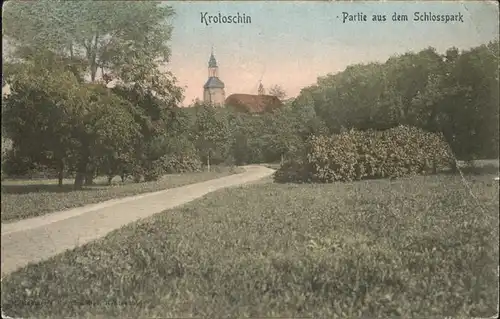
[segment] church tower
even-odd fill
[[[208,64],[208,79],[204,86],[204,92],[203,99],[205,103],[211,104],[217,106],[223,106],[225,101],[225,92],[224,90],[225,86],[223,82],[218,78],[218,69],[217,62],[214,56],[212,48],[211,55]]]

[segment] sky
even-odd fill
[[[498,5],[497,1],[438,2],[408,1],[380,2],[358,2],[292,1],[288,2],[240,1],[171,1],[165,4],[173,7],[177,14],[172,23],[174,28],[171,41],[172,55],[167,67],[177,78],[180,86],[184,87],[184,105],[188,105],[196,98],[202,98],[204,85],[208,77],[208,61],[212,47],[219,66],[219,77],[225,84],[226,97],[234,93],[256,94],[260,80],[265,88],[280,84],[290,98],[298,95],[302,88],[315,83],[318,77],[344,70],[348,65],[377,61],[384,62],[391,56],[411,51],[415,52],[430,46],[442,52],[453,46],[464,50],[499,38]],[[213,15],[245,15],[251,17],[251,24],[206,24],[202,17],[206,13],[206,17]],[[437,15],[462,15],[463,22],[430,22],[414,21],[414,12],[425,12]],[[367,14],[367,22],[342,21],[344,12],[352,16],[360,14]],[[409,21],[398,22],[391,19],[393,13],[406,14]],[[387,22],[371,22],[373,14],[386,15]]]

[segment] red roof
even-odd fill
[[[283,106],[283,104],[277,97],[269,95],[262,95],[240,94],[231,94],[225,101],[226,106],[234,107],[236,109],[240,111],[252,113],[260,113],[270,111],[274,109],[279,108]]]

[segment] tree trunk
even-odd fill
[[[58,172],[58,186],[61,187],[63,186],[64,173],[64,169],[65,165],[64,166],[64,161],[62,158],[59,163]]]
[[[282,152],[281,156],[280,165],[283,165],[284,160],[284,156]]]
[[[97,59],[97,47],[99,40],[99,34],[97,31],[93,38],[94,42],[91,46],[91,52],[87,53],[90,58],[90,67],[91,83],[95,83],[97,71],[98,70]]]
[[[85,186],[89,186],[94,184],[95,168],[90,162],[88,165],[87,163],[87,168],[85,171]]]
[[[207,161],[207,167],[209,173],[210,171],[210,151],[208,152]]]
[[[81,189],[83,185],[84,179],[84,174],[80,172],[77,172],[75,177],[74,188],[77,189]]]
[[[458,166],[456,160],[453,160],[451,163],[451,170],[453,173],[457,173],[458,171]]]
[[[81,152],[84,154],[82,154],[78,164],[77,165],[76,174],[74,184],[74,188],[77,189],[81,189],[85,180],[85,176],[87,172],[87,166],[89,158],[85,152]]]
[[[110,175],[108,175],[108,180],[107,181],[108,185],[111,185],[112,184],[112,180],[114,176]]]
[[[91,167],[86,170],[86,171],[84,179],[85,180],[85,184],[86,186],[90,186],[94,184],[93,180],[95,175],[95,171],[93,167]]]

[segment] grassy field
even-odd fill
[[[113,199],[187,185],[229,175],[235,173],[240,173],[244,171],[242,168],[217,166],[210,172],[201,172],[172,175],[165,175],[160,181],[143,183],[134,183],[130,180],[124,183],[116,183],[111,186],[106,185],[106,178],[98,178],[95,185],[86,187],[78,191],[73,190],[73,180],[66,180],[62,188],[58,187],[56,180],[6,180],[1,182],[1,222],[8,222],[42,215],[53,212],[100,202]]]
[[[499,184],[490,176],[467,176],[473,197],[459,176],[442,175],[389,181],[385,180],[323,185],[281,185],[271,183],[245,186],[218,191],[178,209],[167,211],[111,233],[104,238],[36,265],[28,266],[2,280],[2,308],[9,316],[118,318],[199,317],[213,318],[232,317],[287,317],[298,316],[316,318],[425,318],[451,316],[488,317],[497,314],[498,294],[498,226]]]

